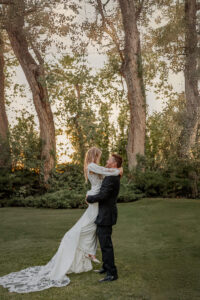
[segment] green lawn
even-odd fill
[[[98,279],[102,277],[92,271],[87,273],[70,275],[71,284],[63,288],[52,288],[41,292],[26,294],[9,293],[6,289],[0,287],[0,300],[9,299],[47,299],[60,300],[64,299],[111,300],[125,299],[145,300],[149,299],[156,300],[200,300],[200,204],[200,200],[170,199],[143,199],[136,202],[118,205],[119,211],[118,223],[113,229],[113,239],[116,259],[119,275],[119,279],[115,282],[99,284]],[[84,210],[65,210],[18,208],[0,208],[0,276],[30,266],[45,264],[54,254],[64,233],[69,229],[82,214]],[[97,258],[101,258],[99,248]]]

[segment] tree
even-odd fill
[[[164,2],[156,1],[159,9],[163,17],[158,16],[156,20],[157,24],[157,28],[149,29],[145,37],[145,60],[146,64],[145,69],[145,73],[147,76],[148,83],[153,82],[153,79],[158,78],[159,82],[155,86],[157,94],[162,90],[162,94],[171,93],[169,92],[174,88],[168,83],[169,73],[179,74],[184,72],[185,86],[185,99],[182,114],[182,128],[179,141],[179,156],[184,157],[190,156],[193,148],[197,145],[199,126],[199,115],[200,99],[198,85],[199,77],[198,73],[199,59],[199,33],[199,21],[198,12],[199,6],[197,1],[183,1],[165,0]],[[159,54],[162,53],[162,58]]]
[[[33,49],[38,60],[38,63],[30,52],[26,32],[24,28],[25,24],[25,17],[28,12],[26,9],[26,5],[25,1],[14,0],[16,1],[7,1],[8,7],[3,10],[8,14],[6,19],[4,15],[3,25],[6,30],[13,50],[23,70],[30,87],[33,96],[33,100],[39,121],[40,129],[40,136],[42,144],[41,151],[41,158],[44,162],[43,173],[44,171],[44,182],[48,179],[50,172],[54,166],[55,162],[55,153],[56,149],[54,121],[46,85],[45,80],[44,62],[40,53],[34,46]],[[6,2],[0,2],[4,4]]]
[[[86,57],[82,54],[77,54],[73,56],[66,55],[54,65],[49,65],[48,83],[51,96],[51,103],[55,102],[57,114],[60,118],[59,119],[62,123],[61,127],[67,127],[66,131],[73,147],[74,152],[71,157],[75,163],[83,163],[86,150],[90,147],[95,145],[102,150],[102,156],[101,163],[105,164],[109,153],[112,150],[115,143],[117,132],[112,119],[111,119],[113,111],[120,102],[121,106],[124,97],[126,100],[126,93],[124,93],[119,85],[120,79],[114,70],[115,66],[115,58],[109,61],[97,72],[93,74],[92,70],[87,64]]]
[[[123,82],[125,79],[129,103],[130,119],[128,135],[127,152],[129,169],[131,170],[137,163],[137,153],[144,155],[145,141],[145,128],[146,116],[145,91],[143,81],[142,64],[140,44],[140,36],[137,23],[138,23],[142,14],[142,10],[145,2],[146,6],[150,7],[152,5],[146,1],[112,1],[114,2],[98,0],[96,1],[89,1],[95,8],[97,13],[95,21],[90,23],[86,20],[84,27],[88,33],[88,36],[94,40],[99,44],[103,44],[101,48],[107,48],[107,54],[118,58],[119,66],[115,71],[119,73]],[[102,17],[100,23],[98,16]]]
[[[130,116],[129,105],[128,101],[121,102],[121,104],[119,108],[119,114],[117,122],[118,124],[118,130],[116,130],[117,132],[115,136],[115,143],[114,143],[112,151],[118,153],[122,156],[123,160],[123,164],[124,168],[127,168],[128,164],[126,152],[126,148],[128,136],[128,130],[130,122]]]
[[[110,117],[111,111],[112,109],[108,103],[101,102],[100,107],[97,119],[98,121],[96,128],[96,145],[102,150],[101,163],[101,164],[105,165],[109,155],[110,149],[110,145],[111,145],[114,133],[114,129],[110,121]]]
[[[197,0],[185,0],[185,67],[184,71],[185,79],[185,89],[186,103],[184,115],[183,125],[183,129],[180,136],[180,152],[181,156],[187,156],[190,154],[190,150],[194,147],[197,141],[197,136],[200,123],[200,96],[199,92],[198,85],[199,76],[197,72],[198,70],[198,53],[197,22],[197,9],[200,8],[197,4]]]
[[[49,72],[48,79],[49,89],[51,93],[52,103],[55,103],[58,116],[61,116],[61,121],[66,130],[68,136],[71,142],[74,151],[72,158],[74,162],[83,164],[86,151],[90,147],[96,143],[96,123],[95,125],[96,117],[92,105],[98,102],[99,98],[95,91],[97,83],[97,79],[96,76],[91,74],[91,68],[88,67],[83,54],[77,54],[72,57],[68,55],[63,56],[55,65],[49,65]]]
[[[125,1],[119,0],[122,16],[124,28],[125,36],[124,63],[123,61],[122,69],[124,74],[128,89],[128,97],[130,108],[130,123],[128,139],[127,152],[128,159],[129,165],[129,170],[130,170],[137,165],[137,154],[144,155],[145,151],[145,135],[146,113],[145,92],[143,80],[142,63],[141,51],[140,42],[140,36],[137,25],[137,14],[135,5],[134,1],[130,1],[126,0]]]
[[[179,138],[182,128],[181,120],[182,118],[182,111],[185,104],[185,100],[184,93],[180,94],[176,93],[171,93],[167,98],[166,105],[162,112],[155,112],[147,118],[147,125],[146,132],[147,130],[146,139],[146,148],[145,155],[148,167],[152,170],[156,170],[165,168],[169,164],[176,158],[177,160],[177,155],[179,144]]]
[[[104,133],[102,141],[101,138],[102,134],[100,134],[99,139],[104,146],[103,150],[108,153],[102,158],[104,162],[109,152],[113,152],[118,153],[123,156],[123,165],[127,167],[128,165],[126,148],[127,144],[128,136],[128,129],[130,122],[130,112],[126,89],[124,87],[124,83],[121,76],[119,72],[120,66],[120,62],[116,53],[107,53],[107,61],[102,68],[98,72],[99,81],[97,89],[105,103],[103,103],[100,109],[98,118],[102,120],[99,126]],[[112,120],[113,115],[118,117]],[[107,146],[105,151],[105,146],[107,143]]]
[[[4,38],[2,33],[0,33],[0,167],[8,167],[10,163],[10,157],[9,138],[8,140],[9,133],[8,122],[5,105],[5,78],[4,73],[5,69],[4,50]]]
[[[21,111],[20,116],[16,118],[17,123],[10,129],[10,141],[12,161],[12,167],[15,171],[18,168],[25,169],[29,171],[33,171],[37,173],[41,168],[40,150],[41,146],[39,135],[36,129],[36,125],[34,121],[34,115],[27,115],[26,111]]]

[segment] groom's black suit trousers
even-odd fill
[[[92,203],[99,202],[99,212],[97,218],[95,222],[97,225],[97,234],[99,241],[102,253],[103,267],[107,272],[108,275],[113,275],[113,276],[117,275],[117,271],[116,267],[114,263],[114,254],[111,236],[112,232],[112,225],[115,225],[117,221],[117,208],[116,204],[119,191],[120,187],[120,176],[108,176],[104,178],[100,191],[97,195],[91,195],[87,197],[87,202]]]
[[[117,274],[117,269],[114,263],[114,253],[112,241],[111,237],[112,231],[112,226],[103,226],[97,225],[97,234],[99,241],[101,249],[102,255],[103,266],[101,267],[106,270],[107,274],[107,275],[111,275],[116,276]]]

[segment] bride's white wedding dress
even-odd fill
[[[3,287],[8,288],[10,292],[25,293],[40,291],[52,287],[60,287],[68,285],[70,281],[69,277],[65,274],[74,273],[86,272],[92,269],[92,264],[90,259],[86,256],[89,254],[95,255],[97,247],[96,229],[96,225],[94,222],[98,214],[98,203],[93,204],[90,204],[84,213],[74,226],[68,231],[66,233],[62,239],[58,249],[54,256],[46,265],[30,267],[20,271],[11,273],[0,278],[0,283]],[[91,189],[86,193],[89,195],[94,195],[98,193],[101,186],[104,176],[119,175],[119,169],[110,169],[102,167],[94,163],[88,164],[88,178],[91,184]]]

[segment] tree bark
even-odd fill
[[[180,136],[180,148],[179,153],[181,157],[185,157],[189,156],[191,148],[195,145],[198,131],[200,116],[200,97],[198,89],[198,85],[197,62],[198,58],[197,35],[197,20],[196,15],[197,11],[196,0],[185,0],[185,24],[186,28],[185,37],[185,68],[184,72],[185,78],[185,87],[186,105],[184,115],[183,125],[183,129]]]
[[[146,119],[146,108],[144,87],[142,69],[141,51],[140,42],[140,37],[139,32],[137,26],[137,19],[134,1],[126,0],[119,0],[122,16],[124,28],[125,36],[124,63],[123,61],[122,70],[127,84],[128,92],[128,97],[130,108],[130,125],[129,129],[127,150],[128,164],[129,170],[133,169],[137,164],[137,154],[144,155],[145,151],[145,141]]]
[[[44,181],[47,182],[50,172],[55,164],[56,143],[55,140],[55,130],[53,116],[51,108],[49,101],[48,93],[45,82],[45,76],[43,66],[37,63],[29,51],[29,47],[28,43],[27,38],[24,32],[24,13],[25,9],[24,5],[24,1],[19,1],[18,5],[14,5],[10,6],[10,15],[14,16],[13,21],[6,24],[6,28],[10,41],[13,50],[23,70],[29,85],[32,92],[34,105],[38,116],[40,129],[40,136],[42,145],[41,150],[41,156],[43,163]],[[17,11],[17,14],[14,12]]]
[[[8,122],[5,105],[5,81],[4,68],[5,64],[4,57],[4,44],[2,36],[0,32],[0,167],[8,167],[10,164],[10,152],[8,135],[9,133]]]
[[[75,88],[77,95],[77,112],[75,117],[74,118],[74,122],[77,133],[78,141],[80,156],[80,163],[82,164],[84,163],[85,153],[86,153],[84,137],[81,126],[79,123],[79,115],[82,110],[81,96],[80,91],[80,87],[78,83],[77,85],[76,83]]]

